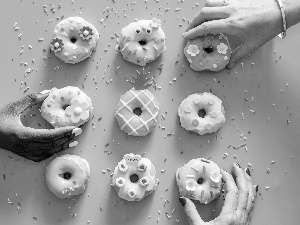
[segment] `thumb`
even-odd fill
[[[184,211],[188,219],[190,225],[204,225],[205,223],[201,218],[193,202],[189,199],[181,196],[179,199],[179,201],[184,208]]]
[[[20,114],[28,108],[39,103],[44,101],[48,96],[50,92],[50,90],[46,90],[39,93],[36,93],[30,94],[18,100],[13,102],[10,104],[14,111],[16,115]]]
[[[230,69],[233,68],[236,63],[242,58],[247,55],[251,53],[255,48],[250,42],[246,42],[240,46],[233,51],[231,56],[230,61],[226,67]]]

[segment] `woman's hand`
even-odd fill
[[[283,31],[283,24],[280,9],[276,0],[207,0],[206,4],[191,21],[186,31],[183,35],[183,39],[192,39],[198,36],[202,36],[208,34],[224,33],[225,34],[236,35],[242,37],[245,42],[233,52],[227,68],[232,68],[237,61],[262,46]]]
[[[236,178],[236,184],[231,174],[221,169],[221,173],[223,177],[223,181],[226,183],[226,187],[227,193],[225,199],[224,205],[220,214],[217,218],[213,220],[208,222],[204,222],[199,215],[195,206],[193,202],[189,199],[184,197],[180,197],[179,200],[183,207],[189,221],[190,225],[249,225],[252,217],[252,214],[258,189],[258,185],[253,185],[252,180],[250,176],[250,171],[248,168],[243,170],[236,162],[233,166],[233,173]]]
[[[70,142],[72,147],[78,143],[72,140],[74,136],[80,135],[82,133],[82,129],[74,126],[52,129],[36,129],[24,126],[21,121],[20,118],[21,113],[28,108],[39,103],[43,102],[48,95],[50,91],[44,91],[40,93],[28,95],[21,99],[4,105],[0,108],[0,148],[8,150],[16,154],[33,161],[40,161],[49,157],[55,153],[67,148],[69,148]]]

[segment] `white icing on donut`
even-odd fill
[[[71,125],[79,126],[83,124],[88,121],[91,115],[93,109],[91,99],[82,91],[77,87],[68,86],[62,89],[52,88],[48,96],[44,101],[41,107],[41,111],[42,117],[48,121],[53,127],[61,127]]]
[[[138,65],[143,66],[159,57],[166,49],[165,42],[166,37],[160,25],[160,20],[153,18],[155,19],[149,20],[141,20],[130,24],[126,27],[122,29],[120,38],[116,47],[117,50],[120,51],[124,58],[125,59],[130,62]]]
[[[120,100],[116,107],[115,116],[121,129],[126,133],[130,135],[137,136],[144,136],[153,131],[156,125],[159,107],[159,105],[154,95],[150,91],[146,90],[136,90],[133,88],[121,96]],[[133,111],[137,108],[141,110],[141,115],[136,115]]]
[[[208,35],[202,36],[188,41],[186,47],[184,48],[184,52],[187,59],[190,64],[190,66],[193,70],[198,71],[208,70],[215,71],[219,71],[225,68],[228,63],[231,56],[231,48],[227,39],[223,34],[217,34],[213,35],[209,33]]]
[[[50,43],[50,48],[55,54],[59,58],[66,63],[74,64],[84,60],[91,55],[96,45],[99,38],[99,34],[96,28],[90,23],[86,21],[80,17],[70,17],[63,20],[56,25],[54,29]]]
[[[79,156],[66,154],[55,158],[47,165],[46,170],[45,177],[46,183],[50,191],[54,194],[59,198],[70,198],[71,196],[78,195],[82,194],[87,186],[90,175],[90,168],[88,162],[84,159],[80,158]]]
[[[179,188],[180,195],[187,197],[191,199],[200,201],[200,203],[204,203],[206,204],[210,202],[217,197],[218,197],[221,189],[222,179],[221,181],[222,176],[220,172],[220,168],[213,162],[209,160],[201,158],[196,159],[192,159],[186,164],[182,167],[177,169],[176,174],[176,181]]]
[[[142,158],[141,156],[131,153],[125,155],[115,168],[112,179],[112,184],[115,188],[117,192],[119,197],[128,201],[138,201],[143,199],[147,195],[151,194],[156,188],[158,183],[158,179],[156,177],[156,172],[154,166],[148,158]],[[121,165],[126,165],[127,170],[123,170]],[[135,176],[135,179],[132,181],[130,176]]]
[[[219,98],[211,93],[204,92],[200,94],[192,94],[182,101],[178,109],[178,114],[180,118],[180,122],[182,127],[189,131],[195,132],[201,135],[208,133],[216,132],[222,125],[225,121],[225,112],[223,107],[222,102]],[[203,118],[198,115],[198,114],[202,109],[205,114]]]

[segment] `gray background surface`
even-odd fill
[[[188,224],[178,199],[179,195],[175,179],[175,170],[191,159],[199,157],[211,158],[221,167],[230,170],[233,162],[238,161],[243,167],[249,166],[255,183],[261,185],[252,224],[298,224],[300,217],[299,194],[300,182],[299,178],[300,110],[299,92],[300,50],[300,25],[290,29],[285,40],[275,39],[251,55],[246,57],[231,70],[226,69],[217,73],[191,71],[183,53],[185,42],[181,36],[187,26],[187,19],[191,19],[204,5],[204,1],[189,0],[184,1],[162,0],[136,1],[106,0],[42,1],[12,0],[2,2],[0,9],[1,28],[0,37],[1,67],[0,103],[18,99],[29,93],[37,92],[54,87],[60,88],[70,85],[77,86],[83,90],[92,98],[94,109],[94,118],[83,127],[84,133],[77,138],[79,146],[62,152],[79,155],[89,162],[91,169],[91,178],[85,193],[78,197],[60,200],[49,191],[44,180],[45,167],[53,157],[40,163],[33,163],[4,150],[0,150],[0,212],[1,224],[13,225],[20,224],[104,224]],[[133,86],[125,80],[136,74],[136,70],[142,72],[142,68],[126,62],[121,55],[115,55],[116,33],[120,34],[120,29],[136,19],[150,19],[154,17],[163,20],[162,27],[167,37],[167,51],[157,60],[143,68],[146,72],[150,71],[160,89],[149,88],[154,94],[160,104],[159,124],[151,135],[139,138],[126,136],[120,129],[114,117],[114,109],[121,95]],[[75,65],[64,64],[49,51],[49,43],[52,31],[62,16],[80,16],[95,25],[101,35],[96,49],[91,58]],[[155,165],[160,183],[155,193],[138,202],[127,202],[120,199],[110,184],[110,172],[103,173],[108,168],[112,170],[123,155],[130,152],[148,157]],[[223,100],[227,121],[217,133],[200,136],[185,131],[179,124],[177,109],[181,101],[192,93],[211,91]],[[217,216],[223,204],[222,198],[205,206],[197,204],[198,210],[206,221]],[[33,127],[50,127],[39,115],[37,107],[28,112],[23,120],[25,125]],[[34,69],[25,76],[25,71],[29,68]],[[163,62],[163,72],[157,69]],[[16,22],[19,29],[13,29]],[[167,218],[166,213],[170,214],[171,218]],[[229,155],[224,159],[224,153]],[[269,167],[270,173],[266,172]]]

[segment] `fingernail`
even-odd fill
[[[256,185],[256,191],[257,193],[259,189],[259,185]]]
[[[74,147],[78,145],[78,142],[76,141],[71,142],[69,144],[69,148]]]
[[[246,168],[245,171],[250,177],[251,175],[249,168]]]
[[[76,137],[77,136],[81,134],[82,133],[82,129],[80,128],[74,128],[72,132],[73,135],[74,133]]]
[[[48,94],[52,91],[50,90],[44,90],[39,93],[45,95],[43,94]]]
[[[236,162],[236,165],[240,168],[242,167]]]
[[[186,204],[186,199],[182,197],[179,197],[179,201],[182,206],[184,207]]]
[[[182,35],[183,38],[186,36],[187,32],[184,32]]]

